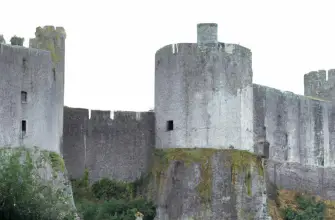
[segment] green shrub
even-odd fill
[[[107,200],[114,199],[119,199],[130,200],[134,195],[134,188],[132,184],[131,183],[127,183],[111,180],[104,178],[97,182],[92,185],[92,191],[96,198],[101,199]]]
[[[143,199],[138,199],[129,201],[112,199],[110,200],[104,201],[100,203],[96,203],[88,201],[89,200],[81,201],[77,206],[77,207],[81,214],[84,219],[97,220],[134,220],[135,213],[138,211],[144,215],[144,220],[153,220],[155,216],[156,212],[155,206],[150,202],[148,202]]]
[[[66,197],[62,188],[56,189],[51,182],[41,179],[31,158],[28,150],[16,150],[1,149],[0,154],[0,218],[2,220],[55,220],[60,218],[65,219],[73,219],[73,213],[70,209],[69,198]]]
[[[324,218],[326,206],[323,202],[317,202],[314,197],[304,196],[297,196],[296,200],[298,205],[298,209],[296,210],[295,210],[290,207],[287,208],[283,210],[283,215],[285,220],[322,220],[326,219]]]
[[[143,220],[153,220],[156,214],[156,208],[153,203],[142,198],[136,198],[135,188],[138,187],[140,181],[136,181],[133,183],[128,183],[112,180],[105,178],[95,183],[90,187],[88,184],[88,173],[86,170],[84,177],[78,180],[73,180],[72,184],[76,206],[80,214],[84,219],[97,220],[135,220],[135,212],[140,212],[144,215]]]
[[[65,170],[65,164],[63,159],[59,154],[54,152],[50,152],[49,154],[49,158],[52,164],[53,169],[57,172],[64,172]]]

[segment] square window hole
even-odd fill
[[[169,120],[168,122],[167,120],[167,131],[172,131],[174,128],[173,120]]]
[[[55,68],[52,69],[53,74],[53,78],[55,82],[56,80],[56,72]]]
[[[23,91],[21,91],[21,102],[23,103],[27,103],[27,92]]]

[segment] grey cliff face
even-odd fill
[[[254,156],[248,157],[243,157],[243,153],[239,153],[238,150],[231,150],[227,151],[221,150],[207,149],[216,153],[214,153],[202,162],[198,161],[188,163],[189,159],[186,155],[176,160],[171,160],[167,165],[163,172],[152,171],[153,176],[152,180],[148,187],[149,193],[158,205],[156,220],[167,220],[174,219],[178,220],[195,219],[209,219],[214,220],[231,219],[267,219],[266,187],[264,179],[261,161]],[[205,152],[190,149],[186,151],[192,151],[200,154]],[[158,164],[161,159],[157,159]],[[240,159],[245,161],[239,161]]]

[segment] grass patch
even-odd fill
[[[316,97],[308,96],[304,96],[307,98],[314,100],[320,101],[331,102],[331,101],[320,98]]]

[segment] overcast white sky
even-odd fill
[[[115,1],[109,0],[83,0],[79,1],[55,0],[18,0],[14,1],[1,1],[0,26],[0,34],[4,34],[7,41],[15,34],[26,38],[26,46],[29,38],[34,37],[35,27],[47,25],[63,26],[67,31],[66,52],[66,71],[65,104],[72,107],[80,107],[92,109],[145,111],[154,107],[154,53],[161,47],[170,43],[187,42],[196,42],[196,24],[203,22],[214,22],[219,24],[219,41],[227,43],[238,43],[251,49],[253,53],[253,62],[254,82],[303,95],[303,74],[313,70],[335,68],[335,20],[334,11],[335,1],[292,1],[248,0],[244,1],[210,0],[170,0],[166,1],[132,0]]]

